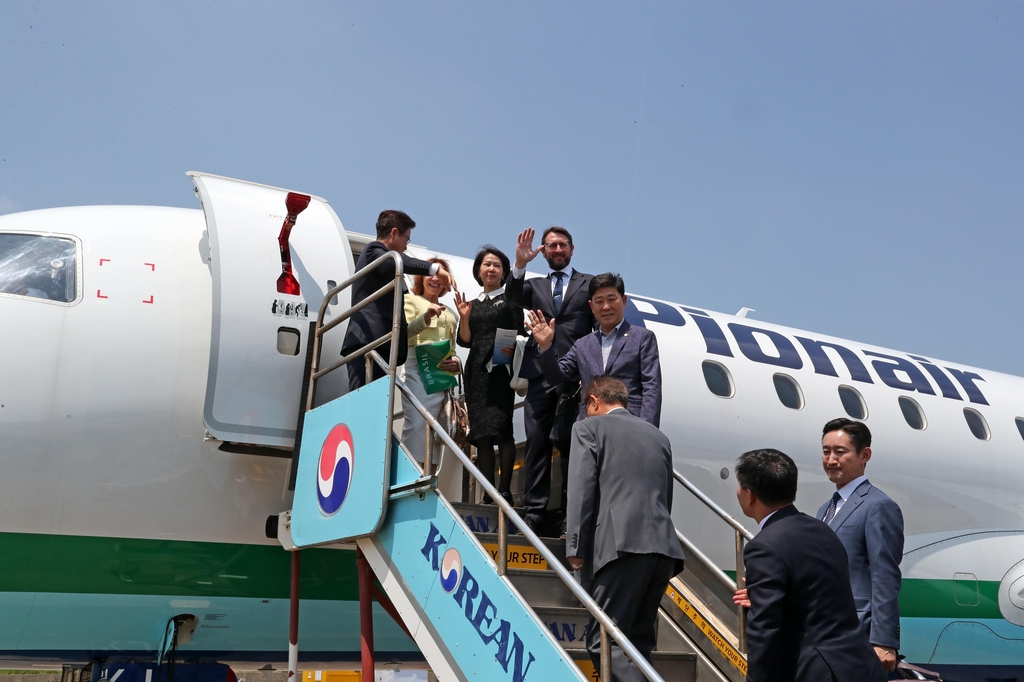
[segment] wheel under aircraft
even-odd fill
[[[286,236],[289,211],[274,188],[192,172],[201,207],[86,206],[40,210],[0,216],[0,565],[0,658],[6,667],[156,659],[168,620],[185,613],[195,616],[195,633],[178,651],[179,659],[281,665],[287,660],[290,555],[267,531],[268,520],[291,508],[290,475],[310,324],[328,291],[353,273],[353,257],[372,237],[346,231],[328,201],[311,196]],[[875,436],[868,477],[902,507],[906,531],[901,602],[902,652],[910,662],[956,677],[1024,668],[1024,408],[1024,378],[786,327],[630,292],[627,319],[658,334],[664,383],[662,429],[674,442],[675,468],[738,519],[732,468],[739,453],[772,446],[793,456],[801,470],[797,507],[812,513],[834,490],[820,468],[820,429],[838,415],[865,420]],[[304,667],[324,667],[359,660],[359,611],[354,551],[327,548],[302,551],[301,654]],[[698,502],[679,491],[673,513],[678,527],[719,566],[735,566],[733,535]],[[381,609],[374,617],[378,660],[423,663],[415,644]],[[472,254],[451,255],[412,245],[412,256],[447,258],[462,289],[472,296],[480,292],[471,274]],[[332,375],[318,384],[319,404],[343,393],[343,377]],[[616,255],[595,253],[580,266],[593,273],[616,268]],[[323,358],[338,358],[343,332],[324,336]],[[328,303],[328,317],[349,306],[344,293]]]

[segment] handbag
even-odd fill
[[[448,436],[463,450],[469,443],[469,418],[465,395],[463,388],[461,375],[459,375],[457,388],[446,389],[441,413]]]
[[[575,383],[564,390],[559,397],[556,407],[549,438],[556,445],[564,443],[569,439],[574,423],[578,420],[580,396],[582,387],[579,383]]]

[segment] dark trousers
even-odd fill
[[[524,458],[524,515],[527,520],[538,523],[542,521],[549,503],[551,484],[551,464],[553,445],[549,438],[561,389],[546,391],[542,379],[531,380],[524,404],[524,424],[526,432],[526,452]],[[568,472],[569,442],[567,437],[558,447],[561,454],[561,466],[563,481],[561,498],[562,510],[566,509],[566,495]]]
[[[656,645],[656,620],[659,607],[676,565],[676,559],[660,554],[628,554],[607,564],[583,585],[598,604],[647,660],[651,661],[651,653]],[[616,643],[612,641],[611,658],[613,682],[643,682],[646,678]],[[600,625],[591,617],[587,635],[587,649],[596,670],[600,671]]]
[[[365,355],[364,358],[359,358],[348,363],[347,366],[349,377],[349,393],[367,384],[366,378]],[[388,375],[374,362],[372,370],[372,380],[376,380]]]

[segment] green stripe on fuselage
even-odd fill
[[[240,597],[288,599],[290,585],[290,553],[279,546],[16,533],[0,533],[0,592],[48,592]],[[355,551],[311,549],[301,552],[301,594],[303,599],[356,601],[358,597]]]
[[[899,599],[901,617],[935,618],[952,619],[1003,619],[998,603],[999,581],[969,581],[926,579],[903,579]]]

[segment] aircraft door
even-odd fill
[[[354,270],[351,250],[341,222],[326,200],[310,195],[204,173],[190,172],[206,216],[213,287],[211,350],[203,420],[210,434],[221,440],[248,444],[293,447],[311,322],[315,320],[324,295],[332,287],[348,278]],[[322,349],[323,357],[339,357],[345,324],[325,335]],[[318,383],[318,398],[329,399],[343,392],[341,379],[330,375]],[[329,305],[326,319],[350,306],[348,290]]]

